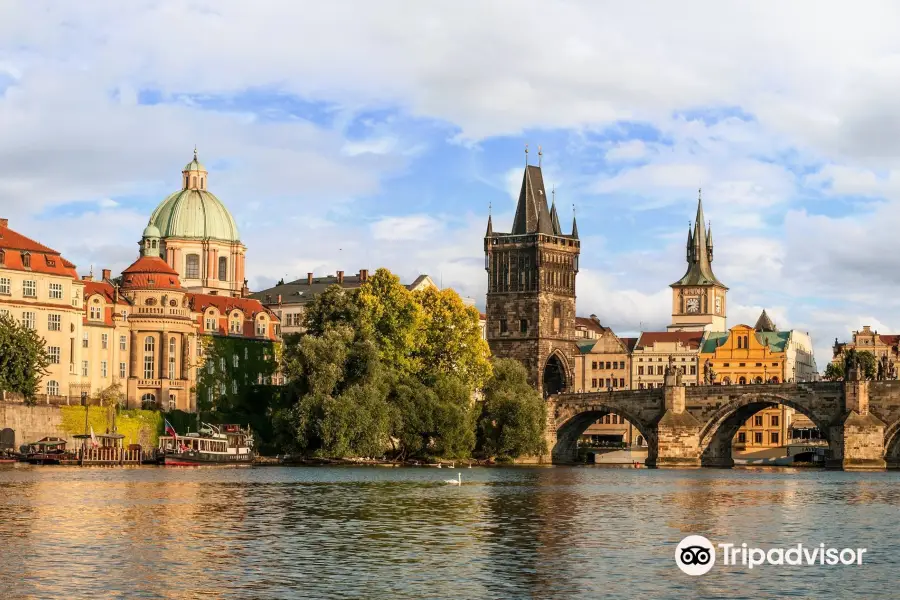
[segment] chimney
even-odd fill
[[[0,218],[0,227],[8,227],[8,218]]]
[[[359,272],[359,279],[360,283],[365,283],[367,280],[368,274],[368,270],[366,269],[361,269]]]
[[[313,282],[313,273],[311,272],[310,271],[307,275],[307,284],[311,286]]]
[[[111,270],[109,269],[102,269],[102,280],[107,281],[111,280]]]
[[[337,277],[337,283],[339,284],[343,284],[344,275],[344,271],[336,271]]]
[[[277,304],[280,305],[282,304],[282,296],[283,295],[279,294],[277,296]]]

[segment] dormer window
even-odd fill
[[[30,253],[26,252],[22,252],[21,256],[23,265],[24,267],[29,268],[31,267],[31,257]]]
[[[4,265],[5,263],[5,251],[1,249],[0,250],[0,265]]]

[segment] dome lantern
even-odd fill
[[[195,145],[192,161],[188,163],[182,171],[183,177],[183,190],[206,190],[208,182],[208,173],[203,164],[198,161],[197,149]]]

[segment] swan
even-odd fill
[[[461,487],[461,473],[458,473],[458,479],[456,480],[448,479],[450,480],[444,480],[444,483],[450,485],[460,485]]]
[[[468,464],[467,468],[471,469],[472,467],[471,463],[469,464]]]
[[[437,466],[437,468],[442,468],[442,467],[441,463],[438,463]]]

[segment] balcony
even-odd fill
[[[142,387],[161,388],[161,379],[138,379],[138,387]]]
[[[148,316],[165,316],[181,318],[185,318],[189,317],[189,309],[176,307],[138,306],[133,314]]]

